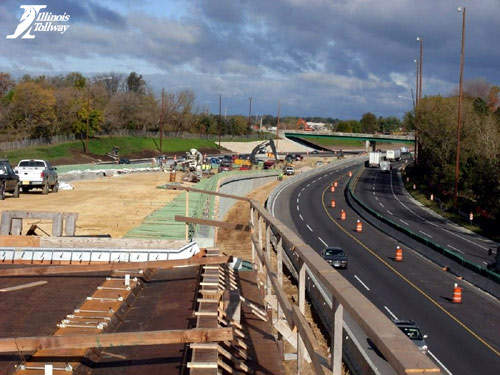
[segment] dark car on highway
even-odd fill
[[[19,178],[7,160],[0,160],[0,200],[5,199],[5,193],[11,193],[15,198],[19,198],[20,185]]]
[[[428,350],[428,347],[425,340],[427,337],[427,335],[422,335],[421,331],[415,322],[411,320],[394,320],[394,322],[398,328],[410,338],[417,346],[422,353],[426,354]]]
[[[329,247],[322,250],[321,256],[331,265],[335,268],[342,268],[346,269],[348,266],[348,258],[344,251],[340,248],[334,247]]]

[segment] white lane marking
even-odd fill
[[[297,200],[297,205],[299,202],[299,198],[297,198],[296,202]]]
[[[464,252],[449,244],[446,246],[448,247],[455,250],[456,251],[461,253],[464,254]]]
[[[301,194],[301,192],[298,193],[298,198],[300,198]]]
[[[453,232],[452,231],[447,229],[442,226],[429,221],[424,218],[411,209],[400,200],[396,195],[393,188],[392,175],[392,171],[391,173],[390,184],[392,193],[394,197],[404,208],[418,217],[425,222],[449,233],[454,236],[466,241],[476,246],[485,250],[488,250],[488,248],[478,244]]]
[[[296,209],[297,207],[297,211],[299,211],[299,206],[297,204]]]
[[[374,195],[376,195],[376,192],[374,191],[371,193]]]
[[[370,291],[370,290],[364,282],[356,275],[354,275],[354,278],[360,282],[364,288],[368,291]]]
[[[379,201],[379,205],[382,207],[386,207],[381,203]]]
[[[378,201],[380,199],[377,197],[374,198]],[[375,194],[375,193],[374,192],[374,194]]]
[[[420,233],[425,234],[423,235],[430,237],[428,238],[432,238],[432,236],[423,231],[419,230]]]
[[[307,224],[306,223],[307,228],[312,232],[313,232],[312,228]]]
[[[301,190],[302,193],[305,189],[304,186]]]
[[[389,210],[385,210],[391,215],[393,215],[393,213]]]
[[[440,367],[446,371],[449,375],[453,375],[439,359],[429,350],[427,352],[437,363]]]
[[[484,261],[482,261],[483,264],[488,265],[488,263]]]
[[[302,215],[300,213],[299,215],[300,219],[303,221],[304,220]]]
[[[406,225],[410,225],[408,223],[401,219],[399,219],[400,221]]]
[[[327,248],[328,246],[328,244],[323,240],[322,239],[322,238],[318,236],[318,238]]]
[[[384,309],[388,312],[393,319],[393,320],[397,320],[398,319],[396,315],[386,306],[384,304]]]
[[[372,190],[375,190],[375,186],[372,186]]]

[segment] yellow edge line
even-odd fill
[[[325,194],[328,189],[328,185],[322,192],[322,205],[325,212],[329,218],[336,226],[370,253],[387,267],[421,294],[437,307],[461,326],[470,334],[498,356],[500,356],[500,352],[496,349],[463,323],[456,317],[420,288],[408,279],[382,258],[374,251],[365,245],[365,244],[355,237],[344,228],[331,216],[326,207],[324,201]],[[357,174],[354,189],[357,184],[359,178],[359,174]]]

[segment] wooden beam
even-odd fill
[[[4,288],[0,289],[0,292],[8,292],[15,291],[19,290],[47,284],[47,281],[39,281],[35,282],[27,283],[9,287]]]
[[[28,276],[53,275],[98,272],[106,272],[118,270],[156,269],[169,269],[184,266],[195,266],[209,264],[218,264],[227,263],[231,260],[231,256],[213,256],[209,257],[194,257],[187,259],[159,261],[141,262],[114,263],[106,264],[77,265],[53,266],[35,266],[14,268],[0,269],[0,277],[10,277],[17,276],[21,277]]]
[[[233,339],[233,335],[232,328],[193,328],[195,329],[177,330],[167,330],[98,334],[67,335],[61,336],[23,337],[11,338],[0,338],[0,353],[23,352],[32,352],[41,350],[62,349],[99,348],[127,346],[134,346],[187,343],[200,343],[229,341]]]
[[[229,198],[238,200],[250,202],[250,199],[246,197],[236,195],[228,194],[217,192],[204,190],[185,186],[173,184],[168,184],[167,183],[166,188],[172,190],[180,190],[203,193],[203,194],[219,196],[220,197]]]
[[[229,223],[229,222],[213,220],[190,217],[179,215],[175,215],[175,221],[177,221],[197,224],[211,226],[226,228],[233,230],[246,231],[250,231],[249,226],[244,224],[238,223]]]
[[[0,235],[0,247],[40,247],[40,237],[32,236],[24,236],[4,235]]]

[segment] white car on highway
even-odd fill
[[[42,189],[42,194],[48,194],[49,189],[57,193],[59,185],[56,168],[52,167],[49,162],[42,160],[26,160],[28,159],[20,161],[14,171],[19,177],[21,189],[23,193],[29,192],[32,189],[37,188]]]

